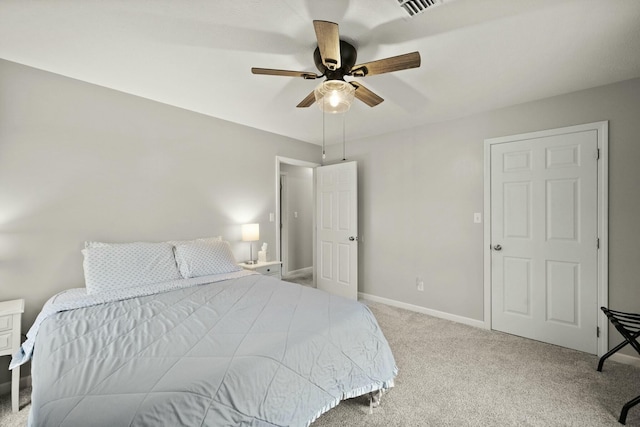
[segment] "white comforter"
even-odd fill
[[[25,362],[33,353],[32,372],[33,388],[30,424],[34,426],[138,426],[161,425],[216,426],[225,425],[272,426],[305,426],[344,399],[391,387],[397,371],[390,349],[372,313],[360,303],[269,277],[241,272],[234,278],[198,285],[186,282],[160,285],[138,294],[96,298],[72,291],[52,299],[34,325],[21,353],[14,358],[13,364]]]

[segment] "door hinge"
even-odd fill
[[[599,326],[595,329],[597,330],[596,333],[598,339],[600,336],[600,328]]]
[[[598,149],[600,148],[596,149],[596,160],[599,160],[600,158],[600,149]]]
[[[597,238],[597,241],[596,244],[598,250],[600,247],[600,240],[601,239]]]

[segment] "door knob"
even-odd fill
[[[349,239],[349,241],[357,241],[358,239],[358,237],[356,236],[351,236],[347,239]]]
[[[495,245],[494,248],[495,251],[501,251],[502,248],[501,245],[497,244],[499,245]]]

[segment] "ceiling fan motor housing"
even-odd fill
[[[317,68],[328,80],[344,80],[344,76],[348,74],[356,63],[357,57],[357,53],[355,47],[346,41],[340,40],[340,47],[341,67],[335,70],[329,70],[323,63],[319,48],[317,47],[314,52],[314,61]]]

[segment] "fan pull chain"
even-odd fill
[[[345,147],[345,119],[346,113],[343,113],[342,115],[343,121],[342,119],[343,129],[343,156],[342,160],[344,161],[346,160]]]
[[[326,159],[325,146],[325,112],[323,109],[322,116],[322,159],[324,160]],[[324,104],[324,95],[321,100]]]

